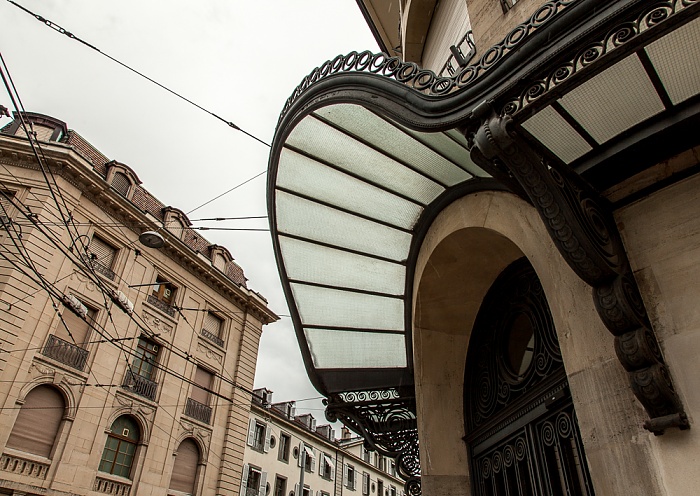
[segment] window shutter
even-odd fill
[[[316,460],[317,458],[316,453],[314,448],[311,448],[311,451],[313,455],[311,458],[311,463],[310,472],[315,472],[316,464]]]
[[[220,333],[222,325],[222,320],[215,315],[210,312],[209,311],[206,315],[204,323],[204,329],[217,337],[221,337]]]
[[[131,183],[125,173],[120,172],[116,172],[113,176],[111,186],[119,193],[123,196],[127,196],[130,188],[131,187]]]
[[[318,474],[322,476],[323,476],[325,467],[325,453],[321,452],[319,454],[320,459],[319,462],[319,469]]]
[[[204,369],[197,367],[194,379],[195,386],[193,386],[191,394],[192,399],[202,404],[207,405],[209,404],[209,397],[210,393],[203,388],[211,389],[213,376],[212,374]]]
[[[335,480],[335,466],[331,466],[330,476],[330,480],[333,481]],[[336,461],[337,463],[337,458]]]
[[[265,429],[265,438],[264,447],[263,451],[266,453],[269,452],[270,448],[271,429],[271,425],[267,425]]]
[[[299,484],[297,483],[294,488],[294,496],[301,496],[299,492]]]
[[[357,470],[354,470],[353,473],[353,483],[352,487],[354,491],[355,490],[357,486]]]
[[[248,446],[252,446],[254,442],[255,426],[256,424],[255,419],[251,418],[249,421],[249,428],[248,433],[247,444]]]
[[[11,433],[7,441],[7,447],[49,458],[65,411],[65,403],[61,394],[51,386],[39,386],[29,392],[20,410]]]
[[[90,327],[89,323],[95,315],[95,311],[89,308],[87,318],[85,321],[65,306],[61,314],[63,321],[59,322],[55,335],[65,341],[71,344],[75,344],[81,346],[86,342],[89,334]]]
[[[369,478],[369,474],[365,472],[363,472],[363,483],[362,490],[363,494],[369,494]]]
[[[348,466],[345,462],[343,465],[343,486],[348,487]]]
[[[303,442],[299,444],[299,450],[298,448],[299,455],[297,459],[298,467],[301,467],[303,458],[301,457],[305,457],[304,445]]]
[[[240,491],[239,495],[242,496],[246,496],[246,491],[249,473],[249,465],[244,463],[243,468]]]
[[[104,267],[111,269],[116,255],[116,249],[94,235],[88,247],[89,254],[95,255],[95,260]]]
[[[198,463],[200,455],[199,450],[195,442],[191,439],[185,439],[178,448],[173,467],[169,489],[184,493],[193,494],[195,490],[195,483]]]
[[[259,490],[258,491],[259,496],[266,496],[266,488],[267,472],[262,472],[261,474]]]

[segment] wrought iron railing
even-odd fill
[[[172,317],[176,316],[175,315],[175,310],[172,306],[165,302],[159,299],[155,296],[151,294],[147,298],[148,303],[156,307],[156,308]]]
[[[189,397],[186,404],[185,415],[189,417],[207,424],[210,424],[212,408],[196,401]]]
[[[110,280],[114,280],[116,276],[114,272],[108,267],[96,260],[91,261],[91,265],[95,271],[101,274]]]
[[[221,347],[224,347],[224,340],[219,337],[205,329],[201,329],[201,335],[211,342]]]
[[[97,476],[94,483],[93,488],[94,491],[115,496],[130,496],[131,484],[127,482],[119,482]]]
[[[46,463],[43,463],[4,453],[0,458],[0,470],[6,471],[12,473],[39,479],[45,479],[50,465]]]
[[[158,383],[134,373],[128,369],[123,382],[123,387],[145,398],[155,401],[157,391]]]
[[[51,358],[80,371],[84,369],[89,353],[88,351],[76,345],[66,341],[53,335],[49,335],[49,338],[42,352],[44,356]]]

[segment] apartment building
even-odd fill
[[[343,426],[339,440],[331,424],[318,425],[314,416],[308,413],[297,415],[295,401],[272,403],[272,392],[265,388],[259,388],[253,397],[240,491],[239,496],[351,496],[404,496],[403,483],[397,476],[393,460],[366,449],[362,439]]]
[[[195,231],[183,211],[160,202],[143,187],[135,171],[127,165],[108,158],[59,119],[39,114],[20,114],[0,132],[1,245],[0,262],[0,493],[20,495],[227,495],[232,487],[239,488],[248,421],[248,405],[252,386],[262,326],[278,319],[262,296],[248,287],[243,271],[226,248],[208,242]]]

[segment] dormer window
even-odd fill
[[[28,130],[37,141],[60,141],[67,133],[67,127],[64,122],[49,116],[30,112],[22,113]],[[16,136],[27,137],[20,118],[18,112],[13,112],[14,121],[11,123],[7,133]]]
[[[190,221],[184,213],[178,209],[171,207],[165,207],[163,210],[164,219],[163,220],[165,228],[178,238],[183,239],[185,230],[190,226]]]
[[[112,189],[125,198],[131,200],[136,186],[142,183],[141,182],[132,169],[125,165],[115,161],[112,161],[106,164],[107,168],[106,180],[110,185]]]
[[[226,270],[230,262],[234,260],[230,253],[227,249],[221,246],[217,245],[212,245],[209,247],[210,253],[210,257],[212,262],[212,266],[222,272],[226,274]]]

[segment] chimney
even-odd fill
[[[341,439],[345,440],[347,439],[351,439],[352,435],[350,430],[345,426],[343,426],[341,430]]]

